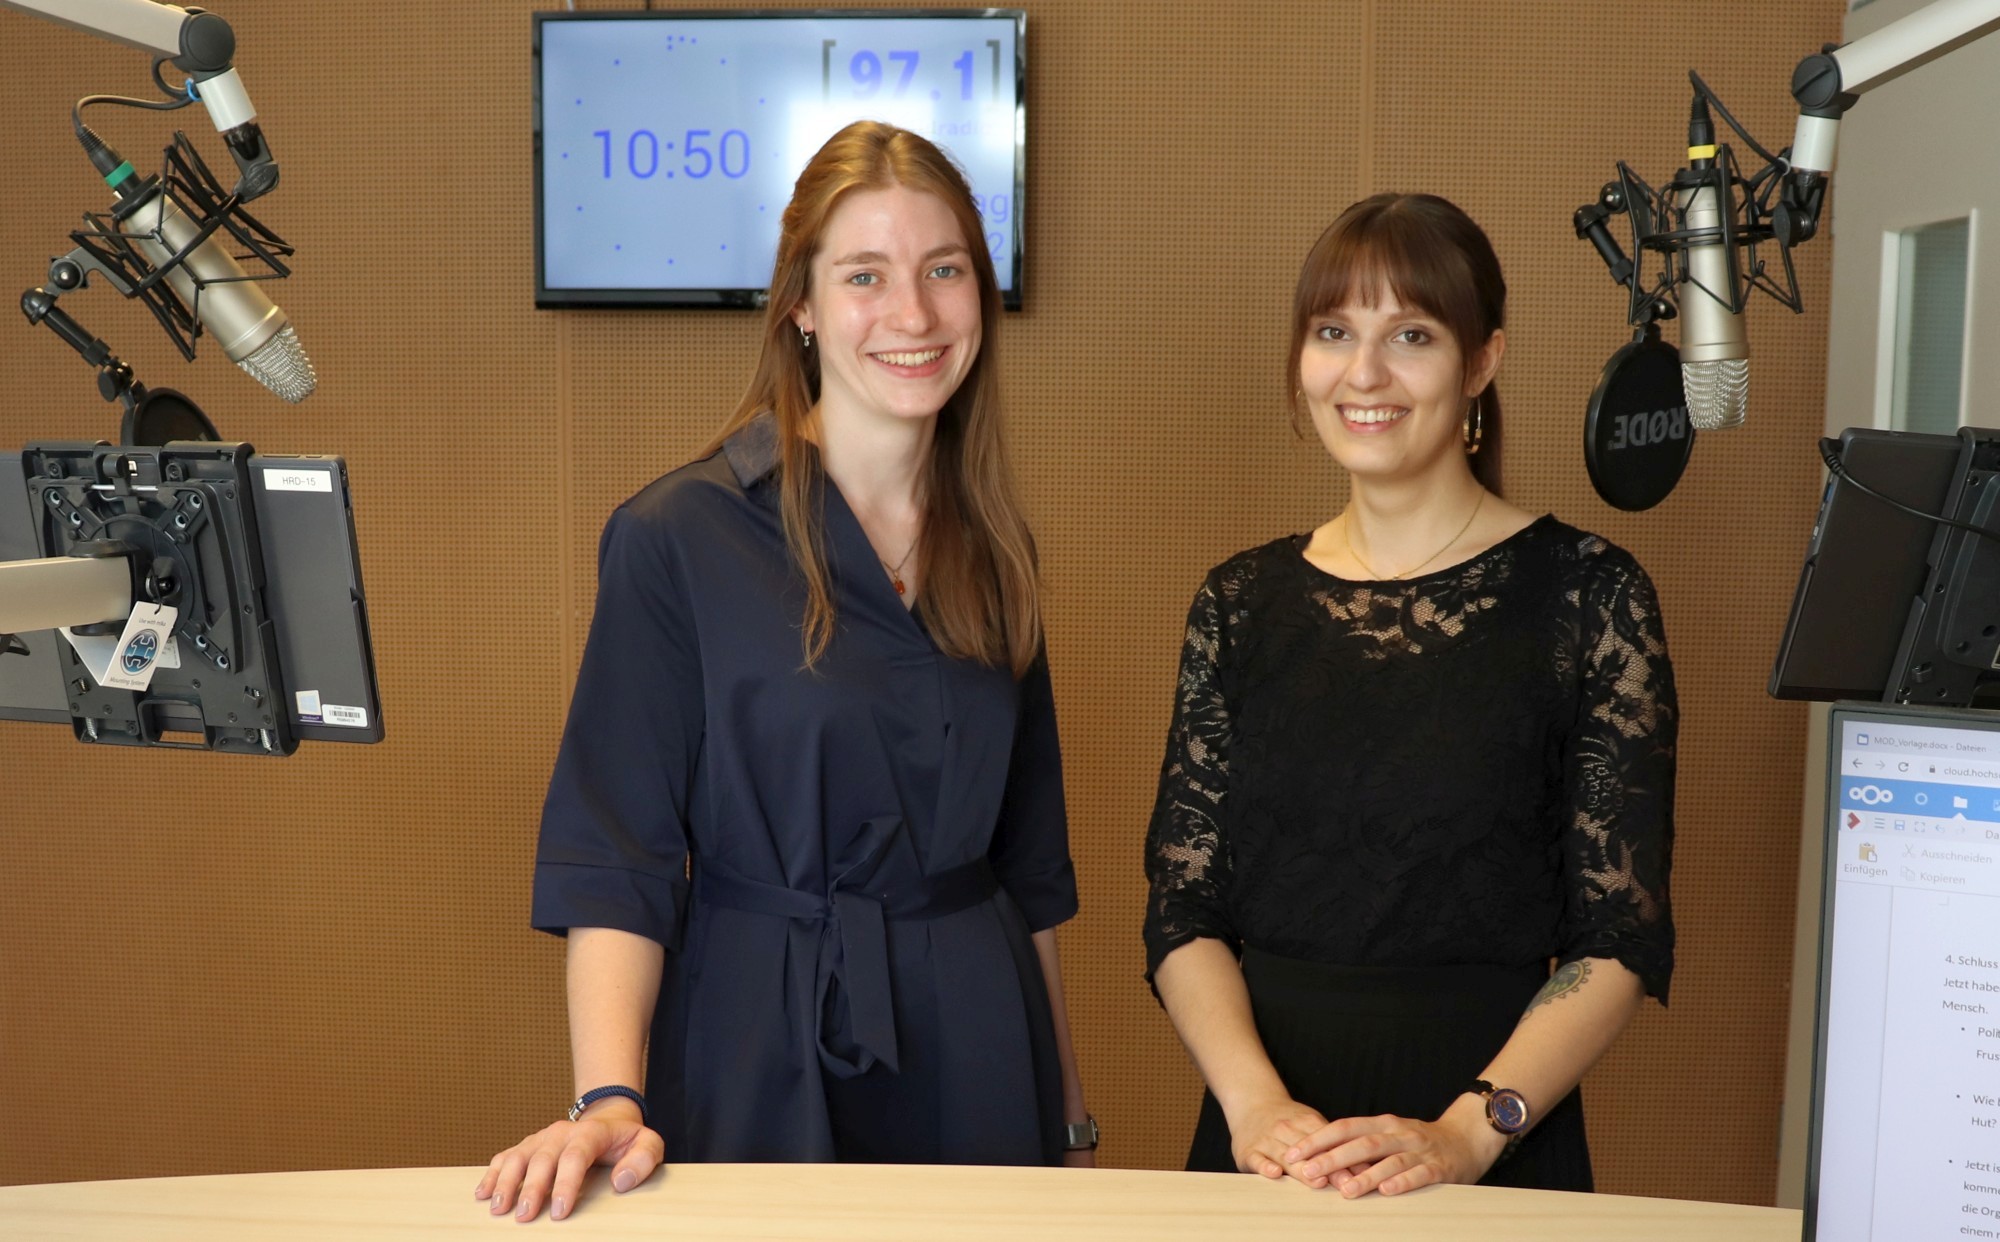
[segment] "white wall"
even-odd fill
[[[2000,33],[1967,46],[1866,94],[1842,121],[1830,212],[1833,273],[1830,306],[1826,430],[1831,436],[1850,426],[1887,426],[1888,363],[1882,343],[1885,240],[1899,230],[1948,218],[1972,217],[1964,385],[1967,424],[2000,427],[2000,318],[2000,261],[1987,231],[2000,223]],[[1811,1082],[1824,808],[1825,709],[1815,707],[1808,736],[1785,1106],[1780,1135],[1778,1204],[1799,1207],[1803,1200]],[[1918,0],[1870,0],[1849,10],[1843,39],[1852,42],[1923,6]]]

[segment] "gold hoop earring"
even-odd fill
[[[1469,406],[1462,425],[1462,436],[1466,456],[1476,456],[1480,450],[1483,440],[1483,403],[1479,397],[1475,397]]]

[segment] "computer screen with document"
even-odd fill
[[[1849,703],[1832,711],[1813,1117],[1806,1210],[1807,1237],[1823,1242],[2000,1237],[2000,712],[1930,710]]]

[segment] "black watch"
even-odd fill
[[[1490,1126],[1498,1132],[1511,1138],[1522,1134],[1530,1125],[1531,1113],[1525,1098],[1517,1091],[1506,1088],[1497,1088],[1483,1080],[1477,1080],[1467,1089],[1470,1093],[1481,1096],[1485,1102],[1485,1115]]]

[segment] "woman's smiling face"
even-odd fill
[[[800,328],[814,334],[813,350],[820,356],[821,403],[849,412],[895,418],[921,418],[935,416],[969,373],[982,344],[981,296],[965,237],[949,207],[934,194],[899,186],[851,193],[829,216],[819,251],[812,260],[811,292],[793,314]]]
[[[1385,481],[1426,476],[1454,457],[1463,458],[1463,420],[1472,396],[1483,389],[1497,368],[1501,337],[1497,331],[1468,368],[1459,344],[1434,316],[1405,306],[1385,288],[1369,303],[1352,301],[1310,318],[1298,365],[1301,391],[1320,439],[1339,464],[1358,477]]]

